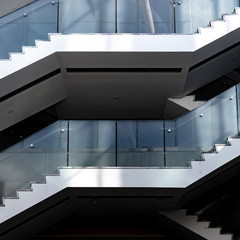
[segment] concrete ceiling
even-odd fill
[[[171,96],[180,96],[183,90],[190,62],[191,62],[192,53],[129,53],[120,52],[116,53],[58,53],[58,57],[62,72],[68,98],[57,105],[58,112],[61,119],[161,119],[164,113],[167,98]]]

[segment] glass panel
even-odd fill
[[[175,133],[176,127],[176,123],[175,121],[171,121],[169,120],[170,121],[165,121],[165,145],[166,149],[171,149],[171,148],[176,146],[176,131]]]
[[[196,32],[198,27],[204,27],[209,25],[209,21],[215,20],[222,19],[222,14],[231,13],[234,11],[234,7],[240,6],[238,0],[213,0],[215,1],[207,0],[203,0],[199,1],[195,0],[190,0],[188,1],[181,1],[180,5],[176,4],[176,27],[177,33],[191,33]]]
[[[69,162],[70,166],[116,166],[115,157],[116,156],[115,149],[115,121],[70,121],[69,126]]]
[[[122,0],[117,2],[117,15],[118,33],[149,33],[149,29],[147,27],[146,21],[149,21],[146,15],[145,8],[143,4],[145,2],[141,0]],[[150,0],[149,3],[151,10],[152,18],[150,18],[153,22],[155,33],[172,33],[173,31],[174,18],[172,1],[168,0],[163,1],[155,0]]]
[[[137,145],[139,150],[144,150],[142,151],[141,152],[141,167],[163,167],[164,165],[164,134],[163,121],[148,121],[144,120],[146,121],[138,121],[138,128],[137,138],[138,142]]]
[[[68,0],[66,1],[60,0],[60,9],[59,13],[60,15],[60,32],[65,33],[114,33],[115,31],[115,0],[106,0],[102,1],[98,0]]]
[[[11,19],[10,18],[6,16],[5,18],[0,18],[0,43],[1,41],[0,50],[0,59],[9,58],[9,52],[21,52],[22,50],[23,39],[24,26],[23,22],[23,18],[22,16],[17,18],[18,17]],[[6,21],[10,20],[9,21],[9,22]]]
[[[230,136],[234,136],[237,132],[237,114],[236,91],[236,87],[232,87],[232,88],[219,95],[205,104],[201,106],[194,111],[194,142],[195,146],[202,147],[208,147],[212,146],[216,143],[222,144],[225,143],[226,137]]]
[[[164,165],[163,142],[163,121],[118,121],[117,128],[117,166],[141,167],[145,166],[146,167],[159,167]]]
[[[214,144],[224,144],[226,137],[236,135],[238,129],[237,122],[237,118],[236,87],[233,87],[199,107],[195,110],[181,117],[176,120],[175,142],[175,146],[173,145],[173,141],[168,140],[169,135],[166,132],[166,142],[171,143],[172,144],[166,145],[166,160],[167,166],[188,166],[188,161],[191,159],[200,159],[201,152],[209,151],[213,148]]]
[[[48,38],[48,33],[56,33],[57,31],[57,3],[53,4],[52,3],[51,1],[47,0],[40,0],[42,1],[38,1],[34,4],[29,5],[27,10],[28,14],[26,18],[25,35],[25,40],[23,44],[24,45],[35,45],[35,41],[36,39],[47,40]]]
[[[36,1],[1,18],[0,19],[0,40],[1,44],[0,51],[0,58],[9,58],[9,52],[22,52],[22,46],[35,45],[35,39],[48,40],[48,33],[53,33],[57,32],[58,16],[58,4],[53,1],[45,0],[40,1]],[[59,31],[63,33],[115,33],[115,0],[60,0],[59,7]],[[173,2],[170,0],[149,0],[149,5],[151,9],[151,17],[147,17],[146,12],[146,7],[142,4],[146,1],[140,0],[119,0],[117,3],[117,29],[119,33],[149,33],[148,23],[152,22],[156,33],[172,33],[174,30],[174,13]],[[198,27],[205,26],[212,20],[220,19],[223,13],[233,13],[234,7],[239,6],[239,0],[218,0],[212,1],[208,0],[196,1],[190,0],[188,1],[181,1],[180,5],[176,4],[176,25],[177,33],[189,33],[196,32]]]
[[[66,166],[67,156],[67,121],[59,121],[16,144],[0,154],[0,180],[2,196],[16,196],[16,189],[29,188],[30,186],[30,181],[44,181],[45,174],[58,174],[57,168],[60,166]]]
[[[57,32],[57,4],[52,4],[52,2],[48,0],[41,0],[28,5],[1,18],[0,19],[0,40],[1,44],[0,51],[0,58],[9,58],[9,52],[22,52],[22,46],[26,46],[35,45],[35,40],[38,39],[44,40],[48,39],[48,33],[53,33]]]

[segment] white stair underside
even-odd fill
[[[192,168],[169,168],[161,169],[125,168],[59,168],[60,174],[59,176],[46,176],[46,184],[32,184],[32,191],[18,191],[18,195],[19,199],[4,199],[5,206],[0,208],[0,222],[3,222],[21,212],[64,189],[68,187],[93,187],[106,188],[110,187],[117,188],[184,188],[190,185],[240,155],[240,139],[231,139],[231,145],[222,147],[218,153],[204,153],[205,161],[192,161]]]
[[[204,103],[206,102],[202,101],[195,101],[195,96],[193,95],[189,95],[191,96],[186,96],[182,98],[179,99],[175,98],[171,98],[167,99],[175,103],[176,104],[177,104],[190,111],[191,111],[196,108],[200,106]]]
[[[0,79],[5,77],[21,69],[56,52],[193,52],[220,38],[225,35],[239,28],[240,26],[240,16],[238,8],[236,8],[236,14],[225,15],[223,21],[212,21],[212,27],[199,28],[199,34],[181,35],[176,34],[160,35],[145,35],[123,34],[116,34],[112,35],[102,34],[71,34],[67,35],[55,34],[49,34],[50,41],[44,41],[36,40],[36,47],[23,47],[23,53],[11,53],[11,60],[0,60]]]

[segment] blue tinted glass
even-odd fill
[[[209,21],[215,20],[222,19],[222,14],[231,13],[234,11],[234,7],[239,6],[239,0],[216,0],[212,1],[208,0],[203,0],[199,1],[193,0],[188,1],[181,1],[180,5],[176,4],[176,25],[177,33],[189,33],[196,32],[198,27],[204,27],[209,25]]]
[[[23,148],[30,148],[30,145],[33,144],[34,148],[41,149],[65,149],[66,151],[67,141],[67,122],[65,121],[58,121],[27,138],[23,140]],[[64,130],[64,131],[61,130],[65,129]]]
[[[97,146],[97,121],[70,121],[69,138],[69,147],[70,149],[79,148],[96,148]]]
[[[147,147],[156,148],[163,148],[163,122],[161,121],[138,121],[138,147],[141,148]]]
[[[106,0],[102,1],[98,0],[70,0],[66,1],[60,0],[60,32],[65,33],[108,33],[115,33],[115,0]]]
[[[70,166],[116,166],[116,159],[115,146],[116,142],[115,133],[115,121],[83,121],[70,121],[69,126],[69,162]]]
[[[8,58],[10,52],[21,52],[23,46],[35,45],[35,39],[48,39],[48,33],[53,33],[57,32],[57,4],[51,4],[51,1],[45,0],[40,1],[36,1],[31,4],[24,7],[1,18],[0,19],[0,39],[1,43],[0,52],[0,58]]]
[[[174,121],[165,121],[165,144],[166,148],[171,148],[176,146],[176,131],[175,133],[176,127],[176,122]]]
[[[117,144],[118,148],[136,148],[137,146],[136,136],[137,132],[137,125],[136,121],[118,121],[117,128]]]

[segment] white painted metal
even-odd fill
[[[221,235],[220,232],[221,228],[209,228],[210,222],[198,222],[198,217],[195,215],[186,215],[186,209],[180,209],[180,210],[169,212],[162,212],[160,213],[181,225],[192,231],[205,238],[209,240],[229,240],[233,239],[231,234],[225,234]]]
[[[192,161],[192,168],[174,168],[162,169],[124,168],[75,168],[67,167],[59,169],[61,175],[57,176],[46,176],[46,184],[32,184],[32,191],[18,191],[19,199],[4,199],[5,207],[0,208],[0,222],[3,222],[21,212],[62,190],[68,187],[103,187],[126,188],[130,187],[139,188],[183,188],[188,186],[240,155],[240,139],[231,139],[231,146],[226,146],[220,149],[218,154],[204,154],[206,161]],[[202,224],[201,227],[205,226],[207,224]]]
[[[212,22],[213,27],[199,28],[200,34],[180,35],[176,34],[160,35],[148,35],[118,34],[109,35],[103,34],[72,34],[68,35],[54,34],[49,34],[50,41],[36,41],[36,47],[23,47],[23,51],[25,54],[14,53],[10,54],[10,60],[0,60],[0,79],[5,77],[35,62],[56,52],[193,52],[216,40],[240,27],[240,15],[238,10],[236,10],[236,14],[226,15],[223,21]]]

